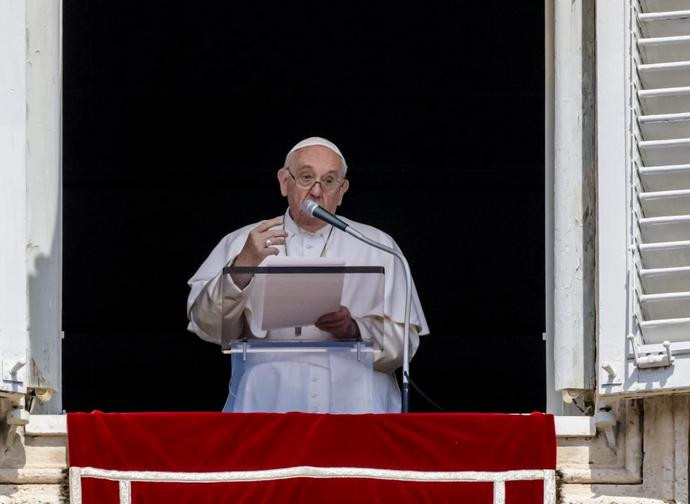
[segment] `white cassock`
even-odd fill
[[[284,227],[288,234],[285,246],[277,246],[280,255],[285,255],[285,247],[289,256],[343,258],[348,266],[382,266],[385,270],[385,331],[382,337],[373,327],[373,319],[358,311],[358,291],[353,282],[344,284],[342,303],[350,309],[364,339],[378,339],[383,351],[374,353],[373,373],[365,373],[351,361],[340,359],[335,355],[313,353],[285,354],[266,354],[253,360],[250,365],[240,365],[241,355],[233,354],[233,374],[224,411],[248,412],[252,411],[277,412],[295,411],[331,413],[401,412],[400,392],[393,372],[402,365],[405,294],[405,274],[400,262],[391,255],[374,248],[328,225],[314,233],[300,230],[287,211],[284,218]],[[221,323],[230,324],[232,333],[257,338],[265,335],[250,331],[252,317],[252,282],[242,291],[227,278],[221,290],[222,269],[232,263],[243,247],[250,231],[256,227],[257,223],[244,227],[224,237],[188,283],[191,289],[187,304],[188,328],[204,340],[221,344]],[[429,330],[413,282],[413,290],[410,323],[410,358],[417,351],[420,335],[428,334]],[[340,217],[345,222],[375,241],[399,250],[393,238],[378,229]],[[282,329],[268,331],[271,338],[280,338]],[[241,368],[242,376],[235,372]]]

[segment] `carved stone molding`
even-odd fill
[[[617,445],[615,451],[609,448],[602,433],[586,438],[559,438],[558,457],[558,466],[561,473],[560,502],[573,504],[612,503],[622,504],[668,502],[688,503],[688,471],[690,415],[687,395],[649,397],[643,400],[623,400],[614,408],[618,417],[617,430]],[[583,468],[586,463],[590,469]]]

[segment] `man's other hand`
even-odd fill
[[[360,332],[358,326],[352,317],[348,308],[342,305],[338,311],[323,315],[315,322],[315,326],[321,330],[329,333],[340,339],[360,339]]]

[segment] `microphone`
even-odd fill
[[[326,222],[343,231],[347,232],[348,225],[343,221],[317,204],[314,200],[305,199],[301,207],[304,212],[308,215]]]
[[[316,202],[306,199],[301,206],[302,211],[311,216],[319,219],[336,227],[346,233],[371,246],[393,255],[402,263],[405,271],[406,296],[405,309],[403,342],[402,389],[402,412],[406,414],[409,410],[409,339],[410,317],[412,298],[412,283],[411,274],[408,262],[401,252],[393,248],[377,242],[369,238],[331,213],[321,207]]]

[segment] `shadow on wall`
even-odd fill
[[[51,244],[49,254],[40,253],[32,258],[33,268],[29,269],[28,283],[29,295],[29,311],[28,352],[29,364],[26,370],[27,383],[32,387],[34,394],[26,399],[32,414],[62,414],[61,376],[62,352],[61,322],[62,314],[62,231],[61,227],[62,201],[62,190],[59,185],[56,208],[30,208],[31,211],[52,212],[55,216],[49,236]],[[40,250],[40,245],[35,245],[29,242],[26,255],[31,256],[34,250]]]

